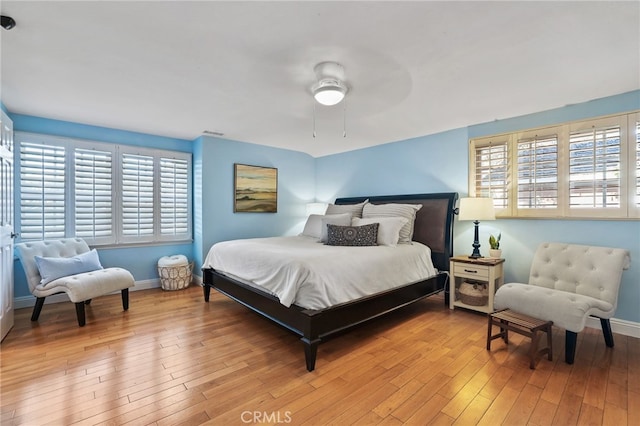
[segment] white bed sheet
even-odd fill
[[[203,265],[260,288],[278,297],[281,303],[287,307],[293,304],[309,309],[321,309],[393,288],[424,280],[437,274],[432,262],[430,249],[426,246],[416,242],[394,246],[349,247],[324,245],[314,238],[301,235],[297,236],[245,239],[220,242],[211,247]]]

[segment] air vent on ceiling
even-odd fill
[[[222,136],[225,134],[222,132],[214,131],[206,130],[202,133],[206,135],[217,136]]]

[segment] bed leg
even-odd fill
[[[316,339],[312,341],[305,337],[301,339],[304,345],[306,366],[309,373],[315,369],[315,364],[317,353],[318,346],[320,342],[320,339]]]
[[[204,298],[205,302],[209,302],[210,296],[210,286],[206,284],[203,284],[203,290]]]

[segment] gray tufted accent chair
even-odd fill
[[[37,322],[46,297],[58,293],[66,293],[71,301],[75,304],[78,323],[81,327],[86,324],[85,311],[85,304],[89,305],[93,298],[121,290],[123,309],[128,311],[128,289],[134,286],[134,279],[130,272],[121,268],[109,268],[67,276],[56,279],[45,284],[41,284],[41,277],[35,261],[35,256],[50,257],[72,257],[89,251],[89,247],[84,240],[77,238],[51,240],[19,243],[14,246],[24,268],[30,290],[36,298],[36,302],[31,320]]]
[[[495,294],[494,305],[496,309],[509,309],[540,319],[553,321],[553,325],[565,329],[565,360],[569,365],[574,362],[577,334],[584,329],[588,316],[594,316],[600,318],[606,345],[610,348],[614,346],[612,333],[609,320],[616,312],[618,293],[623,270],[630,266],[630,254],[625,249],[547,242],[539,245],[532,262],[528,284],[510,283],[502,285]]]

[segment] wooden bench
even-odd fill
[[[553,322],[537,319],[508,309],[492,312],[488,317],[487,350],[490,350],[492,339],[501,338],[508,344],[508,332],[512,331],[531,338],[530,357],[530,368],[535,370],[536,358],[539,354],[541,356],[546,353],[548,356],[548,360],[552,361],[552,328]],[[547,345],[545,348],[538,350],[539,336],[540,331],[546,332],[547,336]],[[497,325],[500,329],[499,333],[492,335],[492,326]]]

